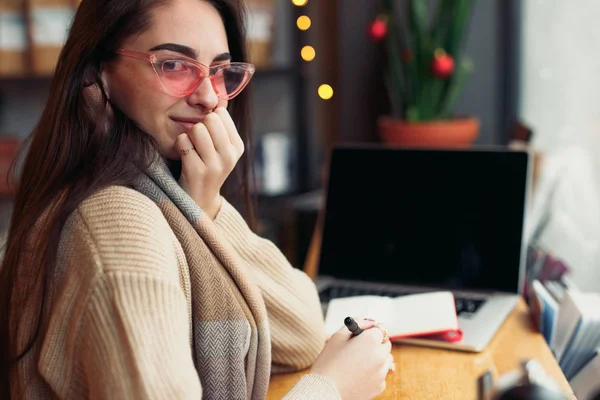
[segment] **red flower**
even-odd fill
[[[369,37],[375,42],[379,42],[383,40],[387,36],[388,28],[386,18],[382,16],[378,17],[369,25],[368,32]]]
[[[455,63],[453,57],[446,53],[444,50],[439,49],[436,50],[432,64],[432,72],[436,77],[441,79],[445,79],[451,76],[454,71],[455,67]]]

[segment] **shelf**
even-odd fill
[[[23,75],[0,75],[0,82],[10,82],[31,81],[48,81],[52,79],[52,75],[42,75],[28,74]]]

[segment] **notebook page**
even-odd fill
[[[392,307],[393,298],[378,296],[356,296],[352,297],[338,298],[330,301],[327,310],[325,325],[326,332],[328,336],[334,333],[344,325],[343,321],[346,317],[350,316],[356,319],[363,318],[370,318],[376,321],[381,322],[388,321],[394,314]]]
[[[393,314],[390,319],[389,323],[386,327],[391,336],[398,337],[405,337],[410,336],[444,332],[458,329],[458,322],[456,313],[454,297],[452,293],[443,291],[404,296],[392,299]]]
[[[370,318],[382,324],[386,329],[391,337],[403,337],[444,332],[458,329],[458,323],[455,306],[454,297],[451,292],[432,292],[427,293],[402,296],[395,298],[376,296],[359,296],[334,299],[329,303],[325,323],[326,332],[329,336],[343,326],[343,321],[348,315],[357,318]]]

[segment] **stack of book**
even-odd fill
[[[578,399],[586,400],[591,399],[597,400],[600,399],[600,348],[597,348],[590,360],[575,376],[570,382],[572,388]]]
[[[559,281],[546,281],[534,280],[531,285],[529,293],[529,302],[535,322],[552,350],[563,372],[570,383],[577,397],[582,399],[586,399],[600,391],[600,294],[580,292],[567,276],[563,276]]]

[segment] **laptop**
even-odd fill
[[[322,243],[317,284],[324,312],[330,299],[350,296],[374,294],[394,297],[409,294],[445,290],[453,291],[460,329],[464,332],[462,339],[454,343],[439,340],[415,338],[401,340],[409,343],[474,352],[482,352],[514,308],[523,289],[524,282],[526,246],[524,242],[524,226],[526,205],[530,189],[531,164],[528,152],[502,149],[428,150],[391,148],[374,146],[341,146],[333,149],[326,198]]]

